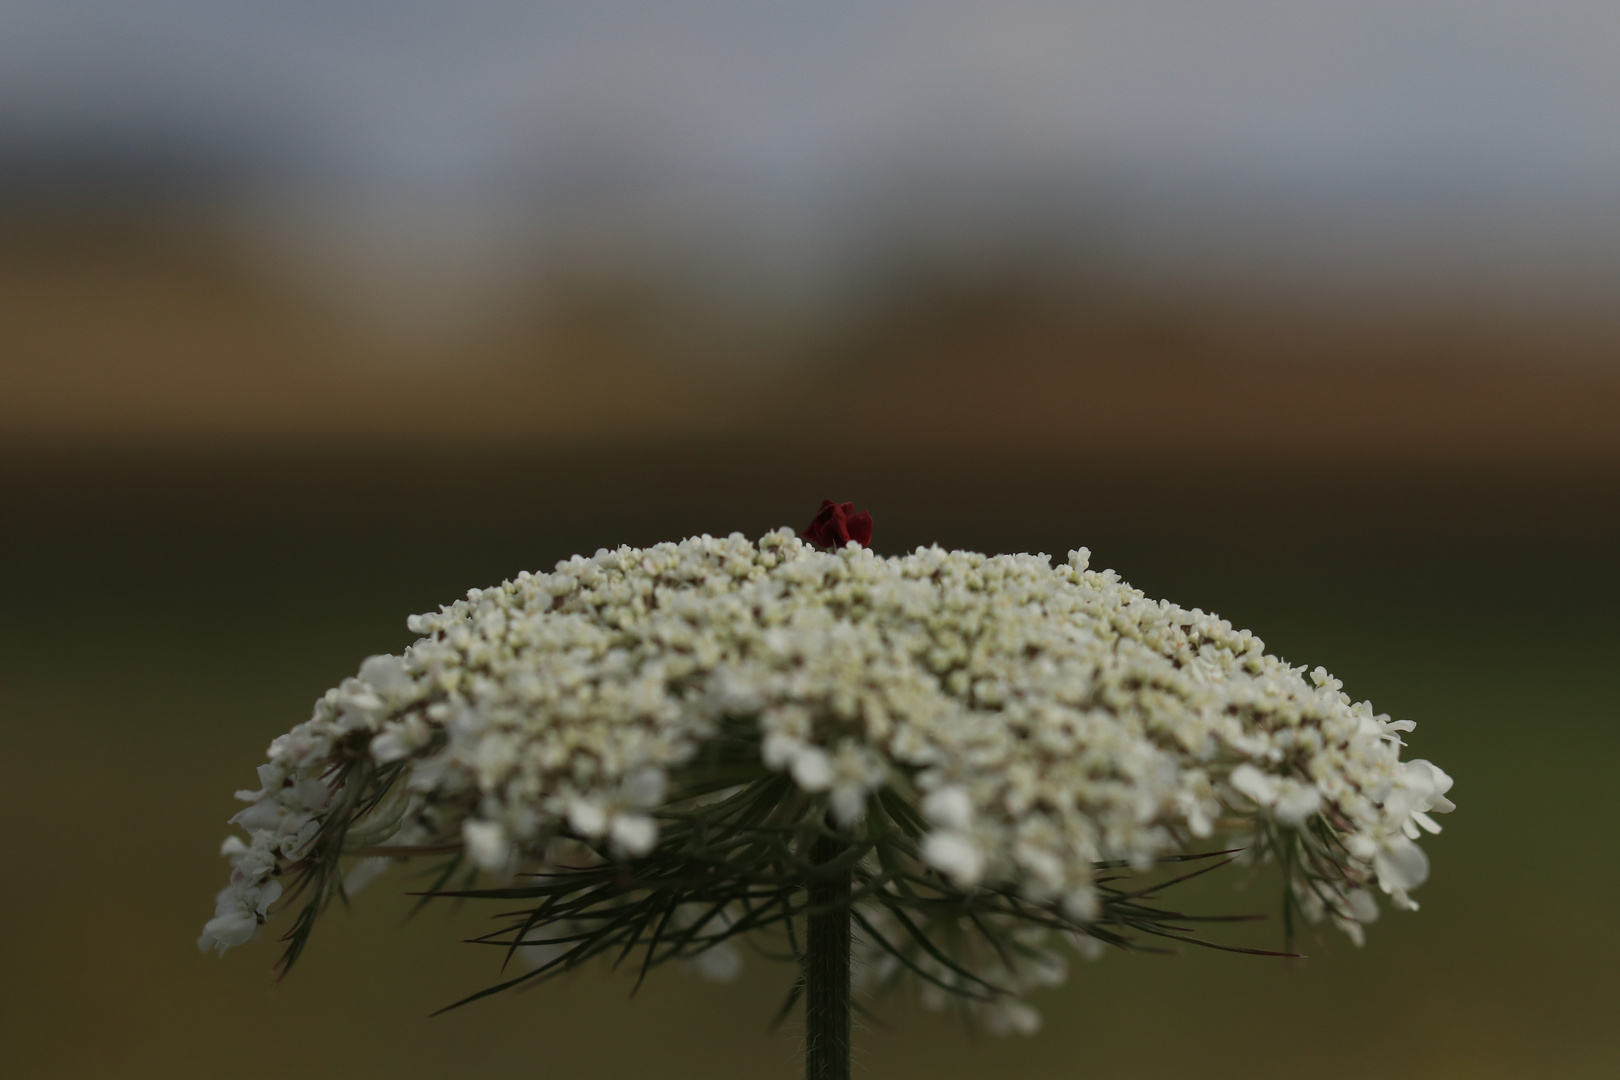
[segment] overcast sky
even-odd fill
[[[1615,186],[1620,170],[1620,5],[1608,0],[1111,0],[956,2],[949,0],[595,0],[572,4],[538,0],[13,0],[0,7],[0,141],[13,164],[57,154],[84,163],[218,161],[269,180],[461,189],[517,183],[726,182],[818,188],[924,164],[981,172],[1050,172],[1081,166],[1200,176],[1223,182],[1347,187],[1452,184],[1594,192]]]
[[[717,220],[746,207],[802,236],[874,203],[898,212],[936,200],[988,216],[1026,196],[1079,207],[1135,202],[1162,235],[1225,206],[1236,219],[1325,215],[1355,231],[1370,222],[1513,230],[1531,246],[1580,245],[1596,219],[1620,237],[1620,10],[1615,0],[792,0],[273,0],[9,0],[0,6],[0,183],[37,187],[71,183],[203,184],[259,196],[589,204],[611,213],[662,206],[693,220]]]

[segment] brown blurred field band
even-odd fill
[[[1167,462],[1213,454],[1338,465],[1427,463],[1493,469],[1516,464],[1587,467],[1620,464],[1620,320],[1589,312],[1491,309],[1419,298],[1410,307],[1269,303],[1250,294],[1221,300],[1015,277],[963,283],[900,282],[861,312],[808,334],[784,327],[778,337],[730,333],[723,310],[702,321],[635,282],[546,291],[487,320],[415,341],[377,332],[257,267],[214,229],[105,213],[10,215],[0,229],[0,444],[81,447],[141,444],[548,446],[702,438],[822,440],[832,424],[874,449],[960,448],[1104,452]]]

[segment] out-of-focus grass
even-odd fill
[[[718,987],[671,969],[629,1001],[630,980],[593,972],[429,1020],[427,1013],[493,977],[496,957],[456,942],[483,914],[431,912],[402,927],[408,875],[386,876],[325,923],[297,973],[271,988],[272,945],[260,941],[217,962],[192,948],[225,867],[213,854],[268,739],[306,715],[312,699],[370,653],[407,644],[402,617],[510,573],[600,545],[799,522],[824,494],[873,506],[884,552],[930,540],[994,550],[1064,549],[1083,543],[1150,593],[1221,611],[1296,662],[1326,663],[1357,696],[1420,722],[1411,747],[1456,775],[1459,809],[1427,847],[1435,867],[1419,913],[1386,913],[1361,951],[1335,935],[1309,941],[1304,964],[1198,952],[1172,958],[1108,955],[1041,1000],[1047,1028],[1034,1040],[992,1040],[898,1000],[877,1006],[892,1030],[863,1032],[857,1054],[869,1075],[903,1077],[1077,1076],[1602,1077],[1620,1072],[1620,1037],[1613,1032],[1620,939],[1611,919],[1620,810],[1610,795],[1620,713],[1608,684],[1620,636],[1611,614],[1620,589],[1605,478],[1305,477],[1234,486],[1216,471],[1133,475],[1087,462],[878,462],[758,446],[627,451],[513,462],[469,459],[431,467],[416,459],[16,464],[8,472],[8,564],[0,588],[0,811],[6,822],[0,1034],[8,1076],[412,1076],[530,1072],[579,1078],[796,1076],[794,1033],[764,1032],[790,973],[758,961],[740,983]],[[1273,910],[1272,884],[1216,874],[1202,895],[1232,911]]]

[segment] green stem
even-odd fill
[[[851,1013],[850,978],[851,924],[849,909],[851,873],[846,871],[825,874],[813,873],[808,882],[807,944],[804,965],[805,988],[806,1080],[850,1080]],[[813,861],[818,868],[834,860],[844,848],[835,837],[818,837],[813,848]]]

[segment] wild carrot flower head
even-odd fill
[[[1416,839],[1449,809],[1449,776],[1424,760],[1403,761],[1401,733],[1413,728],[1352,700],[1325,670],[1288,666],[1252,634],[1212,615],[1150,599],[1076,550],[1055,566],[1046,555],[988,555],[928,548],[887,558],[862,547],[846,513],[847,543],[827,552],[783,529],[751,542],[740,534],[600,552],[515,578],[408,622],[420,638],[400,656],[375,656],[317,702],[312,718],[276,739],[236,822],[247,835],[225,842],[233,874],[199,943],[206,949],[244,944],[275,908],[302,904],[288,932],[290,962],[347,871],[354,882],[396,858],[438,859],[440,890],[533,900],[533,910],[487,938],[533,960],[540,976],[609,950],[643,946],[647,961],[697,956],[718,975],[735,970],[734,944],[763,933],[794,934],[811,838],[836,834],[856,872],[852,915],[868,981],[912,980],[935,998],[964,994],[997,1030],[1028,1030],[1035,1021],[1021,994],[1063,978],[1062,943],[1084,954],[1179,930],[1128,876],[1194,853],[1235,849],[1282,866],[1292,910],[1359,935],[1378,913],[1377,892],[1404,908],[1429,869]]]

